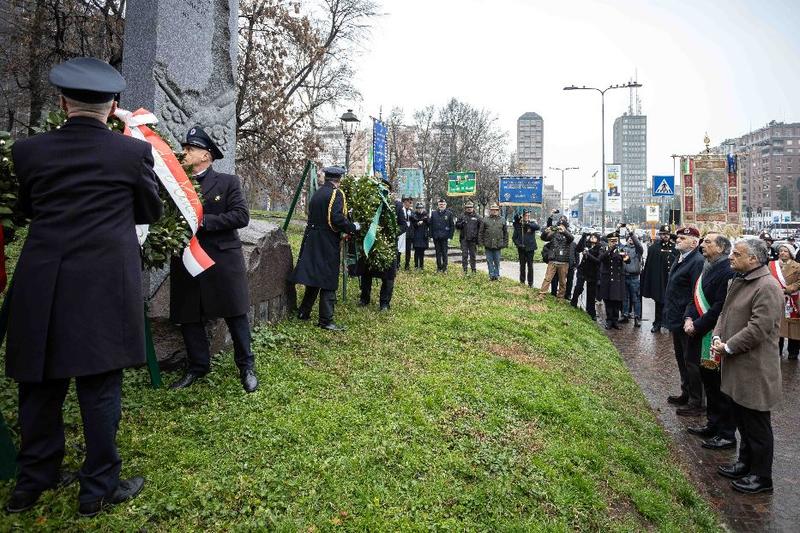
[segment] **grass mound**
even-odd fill
[[[284,531],[361,530],[613,530],[713,531],[719,529],[717,518],[672,460],[666,438],[613,346],[584,314],[549,298],[537,303],[532,292],[508,281],[490,282],[485,276],[439,275],[428,272],[399,274],[391,313],[356,307],[353,283],[348,304],[336,306],[337,321],[349,329],[337,335],[293,319],[255,332],[254,346],[261,385],[258,392],[247,396],[241,389],[230,354],[215,360],[210,376],[186,391],[150,390],[145,370],[126,371],[119,443],[125,476],[143,474],[148,481],[140,497],[92,520],[76,519],[77,486],[45,494],[36,509],[20,515],[0,515],[0,530],[219,531],[275,529]],[[81,455],[80,418],[72,391],[65,414],[69,432],[66,465],[77,469]],[[16,418],[15,386],[4,380],[0,408],[13,426]],[[0,483],[0,502],[8,496],[12,482]]]

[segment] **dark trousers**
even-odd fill
[[[467,273],[468,265],[469,260],[469,266],[472,272],[476,272],[476,264],[477,242],[463,241],[461,242],[462,262],[463,271]]]
[[[517,247],[519,264],[520,265],[519,278],[520,283],[525,283],[526,281],[529,286],[533,287],[533,259],[535,251],[528,251],[523,247]],[[554,277],[554,281],[558,284]]]
[[[393,293],[394,283],[394,279],[381,279],[380,299],[379,302],[381,307],[389,307]],[[363,274],[360,278],[360,302],[364,304],[369,304],[371,297],[372,283],[374,278],[369,275]]]
[[[408,232],[406,235],[405,250],[405,254],[404,269],[409,271],[410,267],[410,262],[412,254],[412,240],[411,236]],[[398,258],[398,265],[400,264],[399,257]]]
[[[448,238],[443,238],[439,239],[435,238],[434,241],[436,257],[437,267],[437,271],[447,271],[448,261]]]
[[[733,410],[736,426],[739,431],[741,438],[739,449],[738,461],[749,466],[749,473],[771,479],[774,448],[774,442],[771,424],[770,411],[759,411],[747,408],[732,401]]]
[[[735,435],[736,427],[733,416],[732,403],[731,398],[720,390],[721,376],[719,369],[709,369],[701,366],[700,371],[701,378],[706,396],[707,425],[715,430],[715,435],[730,440],[735,440]]]
[[[424,268],[424,256],[425,248],[414,248],[414,264],[415,268],[422,269]]]
[[[672,332],[674,351],[680,375],[682,395],[688,397],[689,406],[694,407],[698,407],[702,406],[703,388],[700,372],[701,343],[702,339],[697,336],[689,336],[684,333],[683,328]]]
[[[586,302],[585,307],[586,311],[594,321],[596,318],[596,305],[595,307],[596,297],[597,281],[584,279],[582,272],[579,270],[577,274],[576,286],[574,288],[571,300],[573,306],[577,307],[579,298],[583,292],[585,283],[586,291]]]
[[[662,322],[663,308],[663,302],[654,301],[655,312],[654,321],[654,327],[660,327]]]
[[[320,296],[319,307],[319,317],[318,324],[323,326],[332,323],[336,298],[336,291],[321,289],[318,287],[308,287],[307,285],[303,299],[299,308],[299,314],[306,316],[310,316],[314,304],[318,295]]]
[[[788,339],[787,348],[787,353],[790,355],[798,355],[800,352],[800,340],[794,339]],[[779,353],[783,352],[784,341],[784,337],[779,337]]]
[[[64,456],[65,446],[63,415],[63,403],[68,390],[70,378],[31,383],[19,383],[19,421],[21,432],[21,445],[17,460],[19,471],[15,491],[38,492],[55,487],[59,479],[59,470]],[[79,501],[83,503],[97,501],[111,494],[118,486],[121,462],[116,445],[116,438],[121,412],[121,397],[122,369],[105,373],[75,378],[77,395],[82,418],[85,447],[85,459],[78,474],[80,483]]]
[[[622,301],[605,299],[604,298],[606,318],[606,321],[611,324],[616,324],[619,319],[620,314],[622,306]]]
[[[188,371],[196,374],[203,375],[209,372],[211,357],[208,338],[204,322],[181,323],[181,330],[187,351],[189,365]],[[254,359],[251,349],[251,334],[247,315],[236,316],[224,318],[232,339],[234,347],[234,359],[237,366],[240,370],[254,369]]]
[[[570,300],[572,291],[575,271],[574,267],[568,267],[566,275],[565,289],[564,298]],[[558,283],[558,279],[554,277],[551,283],[551,293],[554,297],[557,295]]]

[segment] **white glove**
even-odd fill
[[[355,230],[360,232],[361,226],[358,222],[354,222]]]

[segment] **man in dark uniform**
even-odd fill
[[[368,267],[367,257],[360,253],[356,267],[360,280],[360,291],[359,306],[364,307],[369,305],[371,299],[372,283],[374,278],[379,278],[381,282],[379,301],[379,308],[380,312],[389,311],[397,272],[399,268],[400,253],[396,252],[396,262],[386,269],[381,271],[373,270]],[[395,248],[397,248],[397,238],[406,231],[407,225],[402,203],[397,200],[394,205],[397,231],[395,239]],[[386,187],[382,192],[387,197],[392,188],[389,180],[383,178],[383,182]]]
[[[608,245],[600,250],[599,257],[600,268],[598,297],[605,302],[606,320],[605,329],[619,329],[618,322],[622,306],[625,291],[624,264],[630,261],[629,257],[619,245],[619,232],[613,232],[606,235]]]
[[[435,246],[437,266],[437,272],[446,272],[448,265],[448,256],[449,240],[453,237],[455,229],[454,217],[452,212],[447,208],[447,204],[445,198],[440,198],[437,203],[437,209],[430,216],[430,223],[429,230]]]
[[[762,231],[758,238],[766,243],[769,255],[769,260],[774,261],[779,259],[779,255],[778,250],[773,247],[774,243],[774,239],[768,231]]]
[[[346,199],[338,186],[345,169],[341,167],[328,167],[323,170],[325,177],[325,184],[314,193],[309,203],[309,216],[298,259],[296,266],[290,278],[292,282],[307,285],[304,297],[298,310],[298,319],[308,320],[315,301],[320,295],[318,326],[331,331],[340,331],[344,329],[333,322],[334,309],[340,264],[340,242],[342,233],[352,234],[360,229],[359,224],[348,221],[347,214]]]
[[[162,210],[150,144],[110,131],[105,121],[116,108],[113,96],[125,88],[125,80],[111,65],[93,58],[77,58],[53,67],[49,79],[62,90],[61,106],[69,116],[64,127],[16,143],[13,147],[14,166],[20,182],[19,208],[32,222],[15,271],[11,293],[5,373],[19,383],[19,422],[21,433],[17,484],[5,508],[10,512],[21,512],[34,506],[43,491],[57,487],[68,478],[59,472],[65,452],[62,406],[72,377],[75,381],[83,424],[86,455],[80,471],[79,513],[84,516],[96,516],[105,505],[119,503],[138,495],[145,481],[140,477],[120,481],[121,462],[115,440],[121,413],[122,369],[145,363],[141,253],[134,224],[148,224],[159,220]]]
[[[191,165],[202,190],[203,204],[203,218],[197,233],[199,243],[215,264],[194,278],[187,270],[180,257],[172,257],[170,271],[170,319],[180,326],[187,352],[188,366],[182,378],[171,385],[172,389],[186,388],[209,372],[211,357],[205,323],[208,319],[224,318],[234,344],[234,358],[240,374],[240,380],[245,391],[251,393],[257,389],[258,382],[254,369],[254,359],[251,349],[251,336],[247,313],[249,309],[249,293],[246,268],[237,229],[246,227],[249,222],[249,212],[242,192],[239,178],[235,175],[219,173],[212,168],[212,162],[223,158],[223,154],[204,130],[196,125],[188,133],[183,145],[185,152],[184,163]]]
[[[659,239],[648,247],[646,262],[641,277],[641,296],[653,299],[655,303],[655,315],[653,325],[651,329],[653,333],[660,331],[662,323],[663,308],[665,299],[665,291],[670,270],[675,260],[679,255],[670,237],[670,225],[661,225],[658,233]]]

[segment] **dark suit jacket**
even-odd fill
[[[231,317],[246,314],[249,309],[249,294],[246,268],[237,229],[245,227],[249,224],[249,212],[241,188],[239,178],[235,175],[219,173],[210,167],[203,176],[198,177],[201,186],[203,199],[203,216],[202,225],[197,234],[199,243],[215,264],[196,277],[192,277],[184,267],[181,257],[172,257],[170,275],[170,319],[177,323],[197,322],[209,318]]]
[[[20,181],[19,206],[32,221],[15,271],[11,298],[5,373],[20,382],[38,382],[45,380],[99,374],[145,362],[141,252],[134,225],[155,222],[161,216],[162,208],[150,144],[110,131],[105,124],[91,118],[71,118],[59,129],[15,143],[12,152],[17,175]]]
[[[701,287],[711,308],[700,318],[693,299],[687,306],[685,317],[692,318],[696,337],[701,337],[713,330],[725,301],[728,288],[728,282],[736,275],[730,265],[730,261],[726,258],[712,265],[707,272],[702,275]]]
[[[338,279],[340,263],[340,247],[341,233],[355,233],[355,225],[346,218],[344,193],[327,181],[322,187],[315,192],[309,203],[309,216],[297,264],[290,278],[292,282],[328,290],[336,290],[338,286]]]
[[[686,256],[682,262],[675,260],[671,268],[665,292],[665,302],[662,325],[670,331],[682,330],[686,307],[692,302],[694,285],[702,270],[704,259],[698,247]]]

